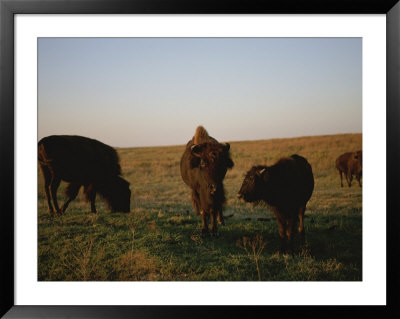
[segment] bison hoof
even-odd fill
[[[209,234],[210,234],[208,229],[202,229],[201,232],[201,237],[204,238],[209,236]]]
[[[220,234],[216,231],[214,231],[210,233],[211,237],[218,238],[219,238]]]

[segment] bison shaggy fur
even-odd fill
[[[181,159],[180,166],[181,175],[183,180],[190,188],[192,192],[191,194],[192,204],[196,213],[200,215],[202,219],[202,233],[203,235],[209,232],[208,225],[210,219],[211,235],[218,235],[217,230],[216,222],[224,223],[222,211],[226,200],[224,191],[223,180],[228,169],[232,168],[234,164],[230,156],[230,146],[227,142],[223,144],[208,135],[207,131],[200,125],[196,130],[194,137],[187,143],[186,147]]]
[[[344,174],[349,187],[351,186],[354,174],[361,188],[362,166],[362,150],[354,152],[347,152],[339,156],[336,160],[336,167],[339,173],[340,177],[341,187],[343,187],[343,179],[342,174]]]
[[[278,223],[279,233],[281,240],[281,250],[285,251],[288,245],[292,250],[292,241],[298,221],[300,222],[298,230],[302,239],[303,243],[305,239],[304,220],[304,215],[307,203],[311,197],[314,187],[314,179],[311,166],[304,157],[296,155],[279,159],[273,166],[262,166],[264,165],[253,166],[247,173],[245,177],[240,190],[237,195],[242,201],[255,203],[264,202],[271,207]]]
[[[96,213],[95,201],[96,193],[98,193],[103,197],[111,211],[129,212],[131,192],[129,188],[129,183],[121,177],[121,170],[117,153],[114,148],[107,145],[96,140],[80,136],[58,135],[53,135],[41,139],[38,143],[38,158],[40,167],[44,177],[46,198],[47,198],[49,213],[54,216],[54,208],[58,216],[65,212],[70,202],[75,199],[81,187],[83,186],[86,199],[91,205],[91,212]],[[61,181],[67,182],[66,192],[67,200],[60,209],[58,205],[57,196],[57,190]]]

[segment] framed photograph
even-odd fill
[[[236,313],[287,314],[326,313],[354,316],[373,312],[383,318],[399,315],[395,253],[398,234],[397,202],[399,111],[399,29],[400,5],[395,1],[350,1],[343,7],[330,0],[317,4],[306,1],[266,4],[253,3],[224,5],[217,3],[94,1],[56,1],[23,3],[1,0],[1,143],[2,255],[1,314],[6,318],[35,317],[145,317],[231,314]]]

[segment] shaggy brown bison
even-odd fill
[[[340,177],[341,187],[343,187],[343,179],[342,174],[344,174],[349,187],[351,187],[352,179],[354,174],[361,188],[362,166],[362,150],[354,152],[348,152],[341,155],[336,159],[336,168],[338,169]]]
[[[292,250],[292,240],[298,220],[301,222],[298,229],[303,243],[305,239],[304,220],[304,215],[307,203],[311,197],[314,187],[314,179],[311,166],[304,157],[297,155],[293,155],[279,159],[273,166],[254,166],[247,172],[240,190],[237,194],[238,198],[246,202],[264,202],[271,207],[278,222],[279,234],[281,238],[281,251],[286,251],[288,245]]]
[[[104,199],[112,212],[120,211],[125,212],[130,212],[130,200],[131,192],[129,188],[129,183],[121,177],[121,170],[117,153],[113,148],[96,140],[80,136],[54,135],[41,139],[38,143],[38,158],[40,167],[44,177],[46,195],[50,214],[54,216],[54,208],[58,216],[64,213],[70,203],[77,195],[82,185],[84,188],[84,193],[91,206],[91,212],[96,213],[95,201],[96,193],[99,193]],[[57,190],[62,180],[69,183],[66,188],[66,193],[67,199],[60,210],[57,200]],[[54,205],[53,210],[52,200]]]
[[[202,217],[202,235],[208,234],[208,220],[211,219],[211,235],[218,236],[216,222],[224,223],[222,212],[225,196],[223,184],[223,180],[226,174],[228,168],[232,168],[234,164],[229,154],[230,145],[227,143],[221,144],[208,135],[207,131],[201,126],[197,128],[194,136],[187,144],[180,163],[180,170],[183,181],[191,188],[192,192],[191,196],[194,209]]]

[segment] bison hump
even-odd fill
[[[209,142],[218,143],[218,141],[209,135],[205,128],[202,126],[198,126],[196,129],[195,134],[192,140],[193,140],[193,144],[200,144]]]

